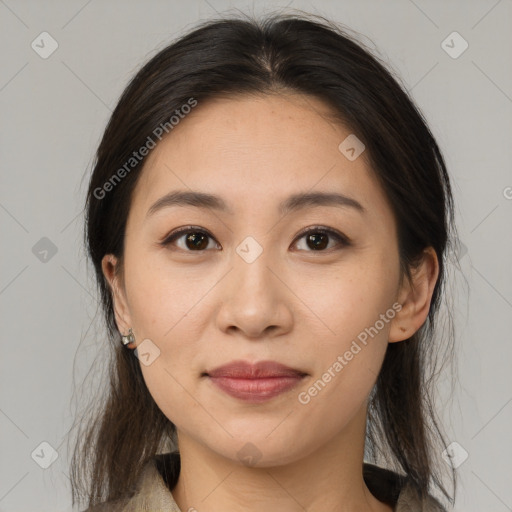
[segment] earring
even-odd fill
[[[133,343],[135,342],[135,338],[133,334],[132,328],[129,328],[128,334],[127,335],[123,335],[121,336],[123,345],[126,346],[131,343]]]

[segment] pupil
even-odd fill
[[[197,249],[202,249],[206,247],[208,245],[206,236],[204,234],[200,233],[191,233],[193,234],[189,234],[186,238],[188,248]],[[188,245],[189,241],[191,244],[191,246]]]
[[[313,245],[312,248],[317,249],[322,249],[326,247],[327,245],[327,236],[324,234],[320,233],[318,234],[310,234],[308,237],[308,242],[312,242]]]

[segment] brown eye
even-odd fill
[[[298,240],[305,240],[306,249],[302,248],[299,250],[305,250],[311,252],[325,252],[325,248],[330,249],[333,247],[328,247],[331,240],[334,240],[338,246],[346,246],[350,245],[349,239],[345,236],[337,232],[330,229],[321,228],[317,227],[313,227],[302,233]]]
[[[183,228],[170,234],[161,244],[162,246],[177,245],[180,250],[191,252],[195,251],[198,252],[202,252],[208,248],[210,240],[214,239],[205,231],[197,229],[190,225],[189,227]],[[176,244],[174,242],[182,242]]]

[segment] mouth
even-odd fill
[[[243,361],[233,361],[227,364],[201,374],[212,382],[216,388],[233,397],[247,402],[260,403],[271,399],[297,386],[308,373],[295,369],[273,361],[264,361],[254,364]]]

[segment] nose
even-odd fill
[[[218,310],[217,319],[217,327],[226,333],[238,332],[251,339],[260,339],[278,336],[291,330],[293,322],[291,303],[293,295],[279,271],[279,265],[270,257],[270,251],[263,251],[254,261],[248,262],[237,254],[234,255],[232,269],[225,278],[220,299],[221,304]]]

